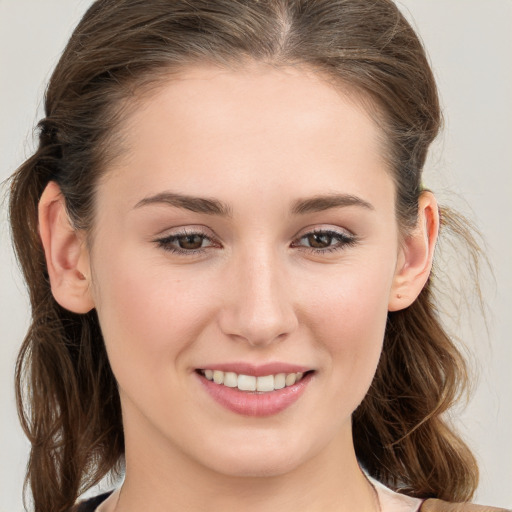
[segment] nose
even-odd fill
[[[244,258],[232,268],[231,277],[226,284],[230,287],[227,300],[219,313],[219,322],[220,328],[225,335],[235,339],[243,340],[253,346],[263,347],[285,338],[297,328],[298,322],[293,302],[292,286],[287,278],[287,274],[275,257],[263,254],[257,255],[253,254]]]

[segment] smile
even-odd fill
[[[256,392],[271,392],[285,388],[293,385],[300,381],[304,376],[304,372],[280,373],[273,375],[256,376],[240,374],[234,372],[206,369],[199,371],[205,378],[217,384],[232,388],[236,388],[241,391]]]
[[[312,381],[316,372],[312,370],[291,372],[269,373],[261,376],[262,371],[260,367],[258,376],[215,369],[197,369],[195,374],[203,388],[214,401],[230,411],[240,415],[256,417],[264,417],[280,413],[298,401]]]

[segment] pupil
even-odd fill
[[[185,236],[179,237],[179,244],[180,248],[187,249],[197,249],[201,247],[202,243],[202,237],[198,235],[189,235]]]
[[[313,233],[313,234],[308,235],[308,242],[311,247],[316,248],[323,248],[327,247],[331,244],[332,240],[332,236],[328,234]]]

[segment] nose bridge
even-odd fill
[[[222,328],[225,333],[234,336],[243,338],[252,345],[266,345],[289,334],[296,328],[297,322],[293,305],[290,299],[290,284],[287,279],[287,273],[280,255],[271,247],[259,245],[259,247],[244,251],[238,258],[234,266],[234,280],[230,303],[225,305]]]

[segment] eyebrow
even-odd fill
[[[193,212],[228,217],[232,215],[231,208],[217,199],[197,197],[169,192],[163,192],[147,198],[143,199],[136,204],[134,208],[157,204],[166,204],[172,206],[189,210]]]
[[[228,217],[232,216],[232,211],[230,206],[216,199],[191,196],[169,192],[163,192],[141,200],[133,207],[135,208],[157,204],[164,204],[198,213]],[[293,203],[292,210],[293,214],[300,215],[318,212],[334,208],[338,208],[352,206],[357,206],[374,211],[374,207],[368,202],[356,196],[348,194],[330,194],[328,195],[320,195],[304,199],[299,199]]]
[[[374,207],[368,202],[356,196],[348,194],[330,194],[328,195],[321,195],[310,198],[297,200],[293,205],[292,210],[292,214],[305,214],[318,212],[334,208],[353,206],[357,206],[374,211]]]

